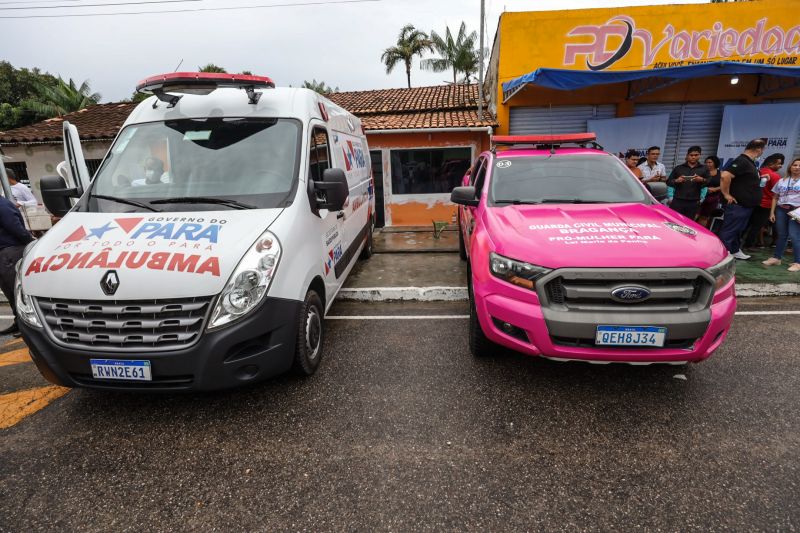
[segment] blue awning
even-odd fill
[[[796,83],[800,83],[800,67],[790,67],[731,62],[713,62],[701,64],[668,68],[628,71],[597,71],[541,68],[502,84],[505,103],[520,90],[529,84],[557,90],[575,90],[600,85],[646,80],[660,87],[688,79],[720,75],[745,75],[749,74],[764,75],[782,78],[794,78]]]

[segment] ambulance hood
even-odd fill
[[[137,300],[179,298],[214,295],[220,293],[242,257],[256,240],[277,218],[284,209],[274,209],[209,211],[186,213],[175,212],[152,214],[70,213],[45,234],[25,256],[22,267],[23,289],[28,295],[53,298],[97,300]],[[109,271],[116,271],[119,285],[112,295],[105,294],[100,282]]]
[[[486,223],[497,252],[507,257],[551,268],[576,267],[679,267],[709,268],[725,258],[728,253],[715,235],[664,206],[636,204],[525,205],[490,208],[486,210]]]

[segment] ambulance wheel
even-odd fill
[[[367,233],[365,244],[361,251],[360,258],[362,260],[366,260],[370,258],[373,254],[373,247],[374,243],[373,236],[374,232],[375,224],[374,218],[370,218],[369,227]]]
[[[458,227],[457,229],[459,238],[459,256],[462,261],[467,261],[467,256],[464,238],[463,236],[462,229],[460,221],[460,216],[459,214]]]
[[[294,373],[303,376],[309,376],[314,374],[321,362],[324,336],[324,310],[319,295],[313,290],[309,290],[306,295],[297,320],[297,334],[293,367]]]
[[[468,274],[468,290],[470,314],[469,315],[469,348],[473,356],[480,358],[491,356],[497,346],[485,336],[479,321],[476,308],[474,293],[472,287],[472,277],[471,270]]]

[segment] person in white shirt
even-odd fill
[[[6,167],[6,172],[14,201],[19,206],[35,206],[39,203],[28,187],[24,184],[17,181],[15,172],[13,170]]]
[[[665,167],[658,159],[660,156],[660,147],[656,146],[653,146],[647,149],[646,160],[638,167],[642,173],[641,179],[643,183],[658,181],[667,181],[667,173]]]

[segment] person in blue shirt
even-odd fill
[[[19,332],[16,320],[16,310],[14,289],[16,274],[15,265],[22,257],[25,246],[34,239],[25,227],[21,213],[13,203],[4,197],[0,197],[0,288],[8,301],[15,317],[12,325],[5,329],[0,331],[0,335],[15,334]]]

